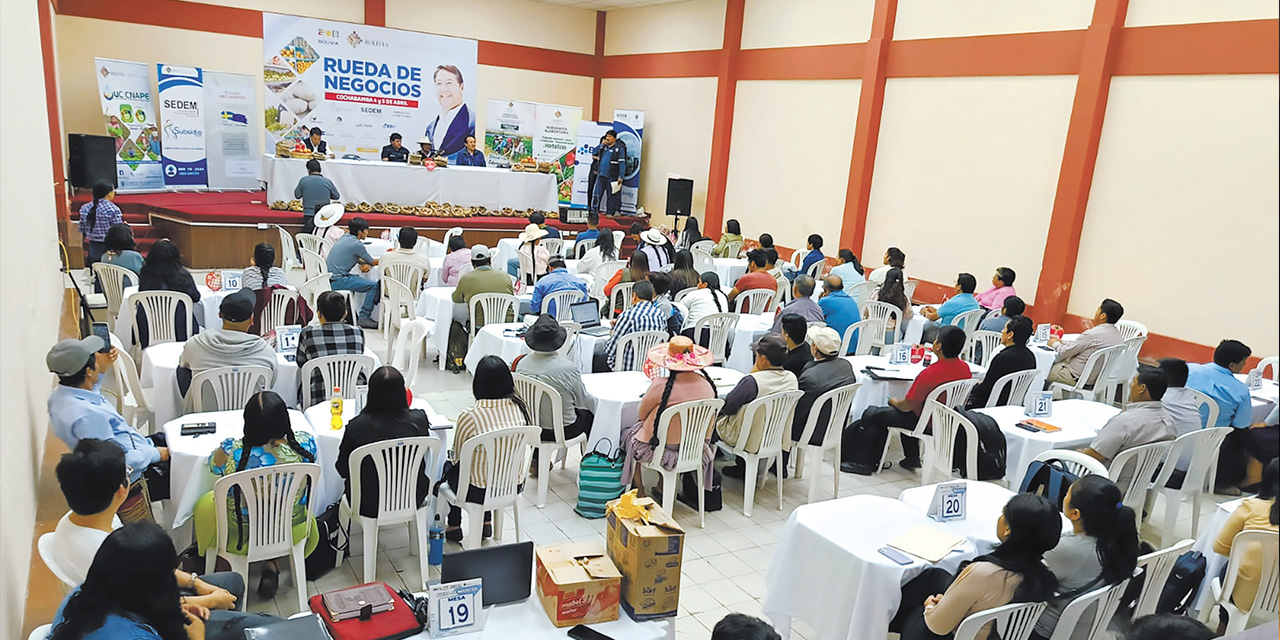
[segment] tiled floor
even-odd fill
[[[723,484],[724,509],[707,515],[705,530],[698,527],[697,512],[677,504],[675,516],[687,530],[679,614],[675,621],[677,638],[683,640],[707,639],[714,624],[728,613],[739,612],[761,617],[761,602],[766,594],[766,575],[772,551],[782,527],[793,510],[806,502],[809,479],[784,481],[782,507],[779,511],[775,482],[769,481],[757,494],[752,518],[742,515],[742,482],[726,478]],[[552,471],[547,506],[539,510],[527,496],[520,503],[522,538],[541,544],[567,540],[604,542],[605,520],[587,520],[575,514],[577,451],[570,454],[567,470]],[[414,396],[427,400],[435,410],[451,420],[472,403],[470,375],[440,372],[433,361],[424,357],[414,389]],[[409,536],[406,528],[384,530],[379,536],[377,579],[416,591],[423,585],[417,558],[409,553]],[[895,466],[872,477],[842,475],[840,497],[868,493],[895,498],[903,490],[920,484],[919,474],[903,472]],[[296,596],[287,571],[281,573],[281,588],[271,602],[256,597],[257,569],[251,571],[248,610],[290,615],[296,611]],[[306,584],[309,594],[363,583],[362,556],[356,555],[320,580]],[[834,487],[830,462],[822,466],[819,497],[828,500]],[[818,640],[818,636],[803,621],[794,624],[792,638]],[[369,332],[369,344],[378,353],[386,353],[381,332]],[[1183,508],[1179,532],[1189,537],[1191,509],[1189,504]],[[507,517],[504,541],[515,541],[513,518]],[[361,532],[355,531],[350,545],[354,554],[362,548]],[[1163,523],[1162,500],[1151,515],[1150,523]],[[1143,527],[1147,539],[1158,539],[1158,531]],[[901,456],[895,447],[888,459],[897,461]],[[1204,514],[1209,515],[1217,505],[1210,501]],[[459,550],[458,546],[448,542],[446,551]],[[434,568],[428,579],[439,578]]]

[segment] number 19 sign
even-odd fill
[[[430,618],[429,631],[431,637],[442,637],[478,631],[483,628],[482,603],[482,582],[480,578],[443,584],[431,585],[428,592]]]

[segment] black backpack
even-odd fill
[[[339,560],[348,557],[349,533],[341,528],[339,516],[339,502],[335,502],[315,518],[320,539],[315,549],[304,559],[306,579],[313,581],[321,577],[334,568]]]
[[[1070,472],[1060,460],[1051,459],[1043,461],[1035,461],[1030,464],[1019,489],[1019,493],[1027,493],[1044,496],[1052,502],[1061,510],[1067,492],[1071,484],[1078,480],[1078,476]]]
[[[1184,615],[1194,600],[1197,592],[1206,575],[1207,561],[1201,552],[1189,551],[1180,556],[1175,563],[1165,584],[1162,589],[1156,608],[1156,613],[1170,613]]]
[[[977,480],[995,480],[1005,477],[1006,459],[1006,439],[997,422],[989,416],[975,411],[963,410],[961,414],[975,425],[978,437],[977,458]],[[967,444],[965,432],[961,431],[956,436],[953,460],[961,469],[961,475],[964,476],[963,463]]]

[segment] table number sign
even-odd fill
[[[932,519],[938,522],[961,521],[966,519],[967,495],[967,487],[964,482],[940,483],[935,489],[935,493],[927,514]]]
[[[223,290],[234,292],[242,289],[242,278],[243,274],[242,270],[221,270],[221,285]]]
[[[276,351],[279,353],[292,353],[296,351],[298,344],[300,333],[302,329],[301,325],[282,325],[275,328],[276,340]]]
[[[1259,390],[1262,386],[1262,372],[1261,367],[1256,367],[1247,374],[1246,383],[1250,390]]]
[[[1052,416],[1053,393],[1048,391],[1034,391],[1027,394],[1026,398],[1025,415],[1034,418],[1047,418]]]
[[[367,402],[369,388],[367,384],[357,384],[355,388],[355,396],[353,400],[353,407],[354,411],[353,415],[359,415],[363,410]]]
[[[1034,342],[1044,344],[1042,343],[1047,343],[1051,334],[1051,325],[1047,323],[1037,325],[1033,339]]]
[[[442,637],[465,633],[480,631],[484,625],[482,613],[482,579],[476,579],[432,585],[428,589],[429,631],[430,637]]]
[[[910,363],[912,345],[903,343],[898,343],[893,346],[889,356],[889,365],[904,365]]]

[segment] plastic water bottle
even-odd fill
[[[442,565],[444,541],[444,529],[439,515],[437,514],[429,531],[429,542],[428,559],[429,565],[437,566]]]
[[[330,399],[331,421],[331,428],[334,430],[340,430],[344,427],[343,414],[343,400],[340,387],[335,386]]]

